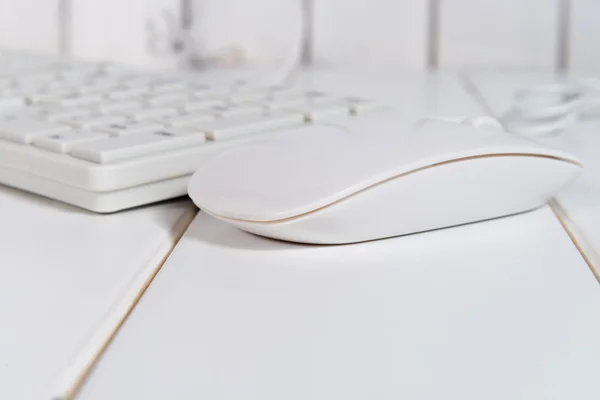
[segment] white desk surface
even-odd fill
[[[524,215],[424,234],[351,246],[315,247],[280,243],[241,232],[200,213],[95,369],[77,398],[82,400],[173,399],[319,400],[340,399],[438,399],[485,400],[528,399],[593,400],[600,396],[596,373],[600,370],[600,287],[549,208]]]
[[[0,186],[0,238],[2,258],[0,264],[0,399],[48,399],[67,386],[77,375],[77,370],[94,351],[127,305],[122,303],[132,300],[130,289],[139,284],[140,274],[148,273],[149,264],[164,256],[171,247],[178,222],[193,209],[189,201],[178,201],[113,215],[95,215],[35,196]]]
[[[548,207],[523,215],[417,235],[348,246],[303,246],[273,241],[241,232],[200,213],[82,387],[76,399],[159,399],[172,398],[241,399],[459,399],[464,400],[497,399],[598,399],[600,391],[595,379],[600,366],[600,288],[585,261]],[[348,88],[392,101],[410,114],[479,114],[483,112],[452,76],[429,78],[405,75],[395,80],[356,81],[338,74],[337,80],[321,75],[314,77],[317,86],[340,87],[344,82]]]
[[[537,140],[571,152],[581,158],[585,164],[585,168],[580,178],[557,196],[557,210],[561,215],[576,238],[578,243],[595,268],[600,279],[600,136],[598,132],[600,128],[600,118],[583,120],[561,134],[538,137]],[[510,70],[502,72],[489,70],[483,71],[471,72],[468,77],[478,93],[482,101],[493,115],[500,116],[510,109],[515,91],[541,84],[553,83],[555,79],[551,74],[529,70]]]

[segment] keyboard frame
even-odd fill
[[[0,182],[5,185],[54,200],[72,205],[85,210],[103,214],[112,213],[170,199],[181,197],[187,195],[187,187],[191,174],[128,188],[107,192],[93,192],[63,184],[59,182],[5,167],[0,167]]]
[[[240,136],[213,141],[209,140],[202,145],[176,150],[169,150],[159,154],[146,155],[121,161],[102,164],[48,150],[34,144],[22,144],[0,138],[0,184],[12,187],[98,213],[111,213],[186,195],[189,179],[205,160],[231,148],[262,140],[313,123],[307,119],[305,123],[283,129],[275,128]],[[197,76],[190,76],[183,71],[156,71],[138,70],[112,63],[108,63],[127,75],[138,75],[142,78],[153,77],[173,78],[184,83],[196,84]],[[39,55],[25,55],[24,60],[34,59],[34,65],[39,57],[40,66],[46,63],[65,63],[92,69],[107,63],[99,62],[87,62],[74,59],[56,59]],[[343,120],[363,117],[349,112],[348,115],[340,116]],[[303,84],[294,89],[310,92]],[[217,89],[228,84],[219,83],[211,86]],[[325,93],[340,96],[326,90]],[[5,54],[11,59],[14,54]],[[19,59],[19,52],[13,56]],[[376,110],[377,114],[384,110]],[[373,111],[365,111],[369,114]]]

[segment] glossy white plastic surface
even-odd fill
[[[391,115],[386,118],[379,116],[355,121],[309,127],[292,131],[275,139],[232,150],[206,162],[192,177],[189,189],[190,196],[201,209],[243,229],[270,237],[308,243],[348,243],[418,232],[499,217],[530,210],[541,206],[579,174],[581,166],[577,159],[566,153],[492,127],[476,127],[455,122],[429,120],[416,123],[408,119]]]

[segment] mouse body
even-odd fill
[[[229,150],[203,163],[191,178],[189,185],[189,196],[201,210],[240,229],[267,237],[300,243],[323,244],[354,243],[427,231],[497,218],[532,210],[546,204],[549,199],[578,176],[583,164],[571,154],[544,146],[528,138],[508,133],[498,126],[437,119],[409,120],[395,116],[375,116],[348,121],[315,124],[293,129],[260,141]]]

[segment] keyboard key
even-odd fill
[[[117,83],[112,80],[108,80],[104,81],[95,81],[86,85],[80,85],[77,89],[78,92],[84,94],[94,94],[103,95],[108,92],[120,90],[120,88]]]
[[[156,131],[164,128],[163,124],[155,122],[147,121],[135,121],[137,122],[116,123],[105,126],[101,126],[96,129],[117,135],[122,135],[144,133]]]
[[[228,87],[208,87],[204,88],[191,88],[194,97],[200,100],[209,99],[219,99],[223,100],[227,98],[227,96],[232,93],[232,89]]]
[[[236,95],[250,93],[256,93],[261,92],[263,93],[271,91],[272,88],[259,83],[251,82],[238,81],[231,84],[231,88],[229,94],[230,95]]]
[[[26,75],[26,79],[21,79],[18,83],[25,84],[30,84],[35,83],[40,84],[38,83],[43,82],[51,80],[54,78],[54,74],[51,72],[41,72],[37,73],[29,74]]]
[[[113,124],[119,124],[127,122],[127,117],[119,116],[95,115],[88,117],[83,117],[72,119],[68,122],[65,121],[65,123],[81,128],[87,129],[102,126]]]
[[[279,114],[259,116],[246,116],[228,119],[219,119],[211,123],[195,125],[193,126],[206,134],[208,139],[216,141],[224,140],[246,135],[256,134],[272,130],[298,126],[304,124],[305,120],[303,115],[298,113],[279,113]]]
[[[130,88],[148,88],[148,86],[152,80],[151,77],[142,75],[137,75],[124,75],[117,79],[120,85]],[[150,90],[145,90],[148,91]]]
[[[95,112],[90,109],[75,109],[71,109],[63,110],[61,109],[57,110],[49,111],[43,114],[44,119],[53,122],[60,122],[69,121],[78,118],[91,116]]]
[[[294,107],[294,108],[308,106],[313,106],[318,104],[329,103],[340,99],[317,92],[311,93],[293,93],[282,94],[265,103],[268,108],[273,110]]]
[[[262,105],[250,104],[243,105],[238,105],[226,107],[217,107],[213,108],[215,114],[220,118],[231,118],[241,116],[260,116],[265,114],[265,109]]]
[[[73,95],[78,95],[74,90],[70,88],[60,87],[55,88],[50,88],[43,92],[34,93],[27,96],[28,100],[34,104],[41,104],[46,106],[51,105],[55,105],[59,102],[62,97]]]
[[[256,91],[258,92],[235,93],[229,96],[229,101],[235,104],[250,102],[262,103],[269,100],[271,96],[269,92],[261,91]]]
[[[175,136],[196,135],[200,135],[204,136],[206,142],[206,138],[205,134],[196,128],[186,127],[164,127],[164,128],[155,132],[156,134],[166,136]]]
[[[155,82],[150,84],[153,91],[156,92],[164,92],[181,91],[185,90],[187,86],[185,83],[176,81],[177,80],[170,81],[162,81]]]
[[[166,93],[152,96],[147,98],[146,102],[152,106],[165,105],[176,103],[181,103],[190,97],[184,92],[174,92],[172,93]]]
[[[69,153],[74,157],[101,164],[111,163],[154,154],[201,145],[206,142],[206,136],[197,130],[172,130],[166,129],[150,133],[120,136],[105,140],[96,141],[74,146]]]
[[[37,110],[25,107],[17,109],[12,112],[0,112],[0,120],[11,120],[28,119],[41,120],[45,119],[42,113]]]
[[[351,115],[351,110],[349,104],[343,101],[339,101],[337,102],[318,104],[295,108],[291,107],[288,111],[298,112],[303,114],[307,120],[314,122],[318,122],[330,120],[333,118],[348,117]]]
[[[64,134],[56,134],[33,139],[33,144],[41,148],[54,152],[63,154],[68,152],[72,147],[74,145],[93,141],[107,139],[111,136],[107,133],[95,131],[72,131]]]
[[[306,106],[308,103],[305,97],[298,96],[298,97],[280,100],[272,100],[264,103],[265,107],[270,110],[278,110],[295,107],[297,108]]]
[[[34,86],[21,86],[17,87],[11,87],[9,93],[3,93],[2,97],[13,97],[21,99],[22,103],[27,103],[27,99],[32,95],[38,94],[41,88]]]
[[[107,93],[108,97],[113,99],[120,100],[135,98],[138,98],[145,94],[149,93],[149,89],[145,86],[140,86],[136,87],[133,87],[119,90],[115,90]]]
[[[9,110],[14,110],[14,109],[22,107],[26,105],[25,98],[20,96],[4,96],[0,97],[0,111]]]
[[[189,102],[185,103],[180,106],[183,110],[190,112],[200,110],[204,111],[211,108],[216,107],[223,107],[226,105],[225,100],[221,99],[206,99],[204,100],[193,100]]]
[[[140,102],[132,101],[117,101],[105,103],[98,107],[98,110],[103,113],[130,113],[134,111],[138,111],[142,108],[142,104]]]
[[[177,109],[170,107],[164,108],[149,108],[140,110],[132,113],[135,119],[141,120],[166,117],[171,116],[179,114],[178,113]]]
[[[329,94],[325,93],[316,91],[308,91],[297,89],[280,90],[271,92],[271,98],[275,100],[282,100],[289,99],[302,98],[309,102],[313,102],[324,101],[333,97]]]
[[[41,121],[32,119],[24,119],[5,120],[0,122],[0,138],[23,144],[30,144],[35,137],[64,133],[72,131],[72,128],[68,126],[45,121]]]
[[[57,104],[64,107],[78,107],[90,105],[96,103],[101,102],[103,98],[101,95],[91,94],[73,94],[64,97],[57,101]]]
[[[161,122],[165,124],[173,127],[190,126],[194,126],[203,123],[212,121],[216,119],[215,115],[209,114],[189,114],[187,115],[175,116],[161,120]]]
[[[372,112],[377,112],[385,110],[385,108],[383,104],[379,102],[366,99],[354,98],[349,98],[348,100],[350,109],[352,113],[356,115],[360,115]]]

